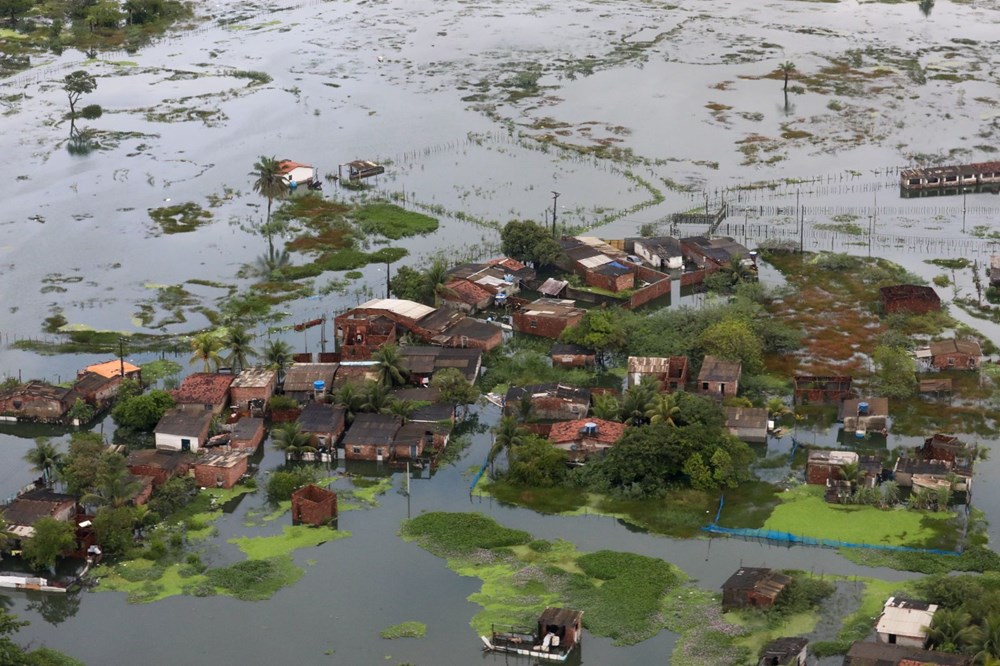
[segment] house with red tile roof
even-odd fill
[[[489,307],[493,303],[494,296],[492,292],[475,283],[460,279],[454,279],[443,286],[439,292],[439,298],[443,306],[450,307],[470,314]]]
[[[621,438],[626,428],[626,424],[594,418],[587,418],[560,422],[553,424],[549,434],[549,441],[556,447],[567,452],[569,462],[575,464],[582,464],[592,457],[602,455]]]
[[[204,373],[195,373],[185,378],[179,387],[171,393],[178,405],[202,405],[205,409],[218,416],[229,405],[230,387],[235,379],[234,375],[228,374]]]

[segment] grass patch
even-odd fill
[[[200,226],[210,221],[213,217],[212,213],[193,202],[187,202],[182,204],[166,207],[157,208],[148,210],[149,215],[160,227],[163,233],[168,234],[184,233],[197,230]]]
[[[877,567],[886,567],[894,569],[930,574],[948,573],[953,571],[976,572],[1000,571],[1000,555],[982,545],[967,548],[959,555],[938,555],[923,553],[898,552],[862,549],[839,549],[841,554],[850,561],[864,566]]]
[[[255,601],[268,599],[281,588],[295,583],[302,577],[303,571],[295,566],[290,556],[285,555],[264,560],[250,560],[222,568],[210,569],[204,574],[207,582],[224,593],[246,601]]]
[[[361,228],[365,233],[381,235],[394,240],[406,237],[430,233],[438,229],[438,220],[422,213],[414,212],[389,203],[372,203],[360,207],[352,213],[352,217],[357,220]]]
[[[323,527],[314,527],[306,525],[285,525],[281,535],[254,537],[243,537],[230,539],[229,542],[237,545],[247,556],[251,560],[267,559],[282,555],[286,555],[298,549],[318,546],[329,541],[350,537],[350,533]]]
[[[951,512],[931,512],[902,509],[882,510],[874,507],[827,504],[823,498],[824,488],[820,486],[802,485],[780,494],[780,503],[763,525],[764,529],[782,531],[803,536],[869,544],[951,549],[955,547],[958,535],[952,520],[956,515]],[[723,510],[723,523],[726,515]]]
[[[415,540],[423,547],[434,554],[443,557],[468,555],[480,549],[490,549],[527,544],[533,539],[529,533],[504,527],[488,517],[478,513],[458,513],[430,512],[417,517],[404,523],[402,533],[404,537]]]
[[[394,625],[392,625],[382,630],[379,635],[384,639],[413,638],[423,638],[426,634],[426,624],[415,621],[407,621]]]

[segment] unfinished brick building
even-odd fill
[[[316,526],[327,524],[337,517],[337,495],[333,492],[319,487],[312,483],[293,492],[291,497],[292,505],[292,516],[293,524],[308,524]]]

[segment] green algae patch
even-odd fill
[[[407,210],[396,205],[387,203],[372,203],[360,207],[354,211],[353,216],[365,233],[381,235],[392,240],[398,240],[405,237],[427,234],[436,231],[439,225],[438,220],[422,213]]]
[[[143,559],[136,559],[112,564],[103,564],[92,569],[92,575],[100,580],[100,591],[126,592],[129,603],[148,603],[184,593],[184,587],[194,581],[181,575],[181,564],[172,564],[167,566]]]
[[[350,497],[357,499],[370,506],[378,506],[377,497],[385,494],[392,486],[392,479],[387,477],[374,480],[359,478],[352,479],[352,484],[353,488]]]
[[[286,555],[296,550],[318,546],[329,541],[350,537],[350,532],[335,530],[325,527],[315,527],[304,525],[285,525],[281,535],[254,537],[243,537],[230,539],[229,543],[235,544],[251,560],[266,559],[281,555]]]
[[[413,638],[421,638],[425,636],[427,628],[425,624],[417,621],[407,621],[394,625],[392,625],[382,630],[379,635],[384,639]]]
[[[850,582],[865,585],[859,596],[859,605],[855,612],[846,616],[835,640],[815,642],[809,650],[819,657],[846,653],[853,642],[867,639],[872,629],[873,619],[879,616],[887,597],[912,594],[913,581],[886,581],[870,578],[851,577]]]
[[[262,560],[249,560],[226,567],[208,570],[204,576],[208,583],[227,595],[246,601],[256,601],[268,599],[281,588],[296,583],[305,572],[295,566],[289,554]]]
[[[951,512],[939,512],[919,511],[901,508],[886,510],[868,506],[830,504],[823,500],[824,487],[803,485],[779,494],[781,502],[764,524],[764,529],[780,531],[802,536],[865,544],[950,549],[955,547],[959,530],[954,523],[955,514]]]
[[[481,513],[458,513],[432,512],[423,514],[404,523],[402,532],[404,537],[414,540],[425,549],[440,557],[470,555],[480,550],[486,550],[527,544],[533,539],[528,532],[507,528]]]
[[[150,209],[148,212],[151,218],[160,226],[162,233],[169,234],[184,233],[194,231],[204,224],[209,222],[213,217],[212,213],[192,201],[172,206]]]

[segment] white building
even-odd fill
[[[932,622],[933,617],[938,608],[937,604],[929,604],[925,602],[894,597],[890,597],[885,603],[883,611],[876,624],[876,630],[879,642],[921,648],[925,647],[927,640],[926,633]]]

